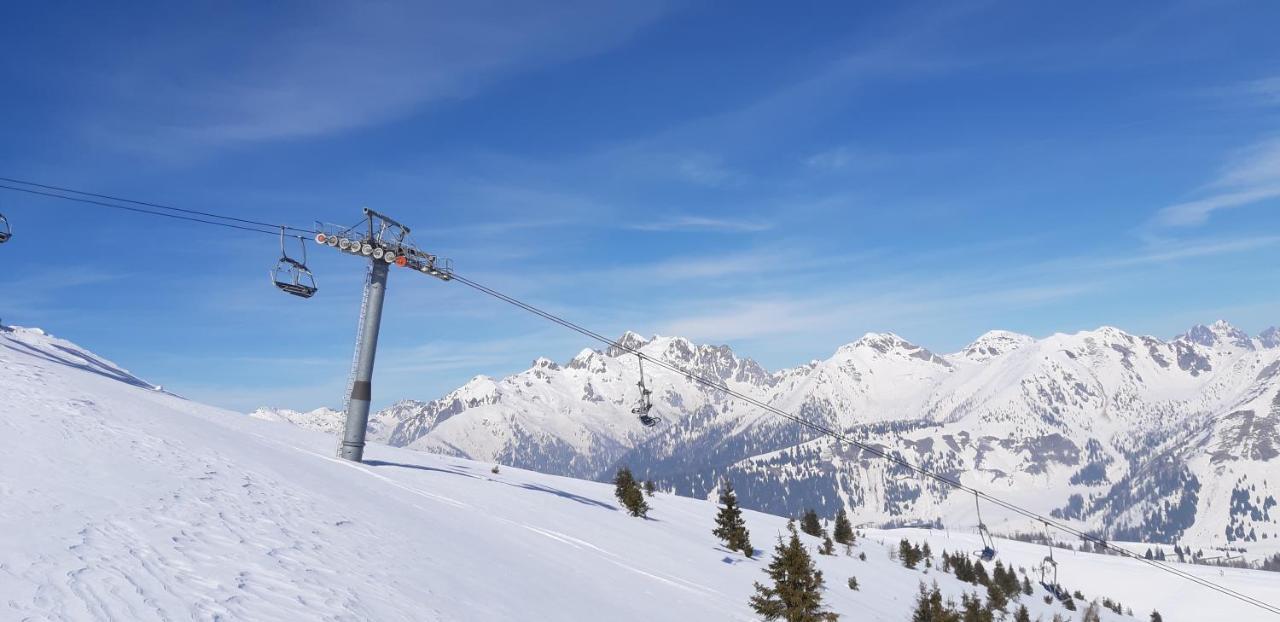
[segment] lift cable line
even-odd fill
[[[178,214],[116,204],[104,201],[32,189],[0,184],[0,189],[8,190],[77,202],[92,205],[173,219],[193,222],[270,235],[274,237],[279,235],[279,225],[267,225],[271,229],[264,229],[213,220],[209,220]]]
[[[910,470],[924,477],[959,490],[974,494],[975,500],[981,499],[1026,518],[1032,519],[1050,528],[1066,533],[1123,556],[1143,562],[1151,566],[1271,613],[1280,614],[1280,607],[1155,560],[1150,560],[1110,543],[1103,539],[970,486],[909,461],[904,458],[855,439],[831,427],[783,410],[745,394],[739,392],[717,380],[705,377],[665,361],[642,353],[638,349],[605,336],[564,318],[498,291],[456,273],[452,273],[452,279],[476,290],[625,353],[630,353],[645,361],[681,375],[692,381],[804,426],[817,433],[851,445],[869,454]]]
[[[634,348],[458,274],[454,272],[450,263],[420,250],[409,241],[407,228],[393,220],[366,208],[365,219],[350,227],[340,228],[318,225],[316,230],[284,227],[289,231],[313,234],[316,242],[353,254],[370,257],[370,274],[367,280],[348,402],[346,431],[339,455],[348,460],[361,461],[370,394],[370,379],[388,267],[394,265],[408,267],[445,281],[455,281],[606,345],[683,376],[692,381],[806,427],[822,436],[827,436],[909,470],[923,477],[965,492],[1021,516],[1042,523],[1046,528],[1063,532],[1271,613],[1280,614],[1280,607],[1215,583],[1157,560],[1151,560],[1110,543],[1106,540],[1012,503],[853,438],[831,427],[783,410],[737,391],[717,380],[708,378],[645,354]],[[53,192],[0,184],[0,189],[4,189],[139,213],[254,232],[280,237],[282,226],[192,210],[171,213],[110,203],[96,198],[145,206],[160,205],[48,186]],[[181,214],[192,214],[253,225],[249,226],[199,218]],[[355,232],[361,225],[368,225],[363,232]],[[58,192],[74,193],[82,196],[69,196]]]
[[[249,225],[255,225],[271,229],[282,228],[291,232],[309,235],[314,233],[314,231],[285,226],[275,223],[270,223],[171,206],[152,202],[142,201],[45,184],[0,176],[0,182],[15,184],[68,194],[72,194],[99,199],[112,201],[196,216],[200,216],[234,222]],[[23,190],[20,188],[1,186],[13,190]],[[61,198],[76,199],[65,196]]]
[[[106,195],[0,177],[2,181],[30,186],[0,184],[3,189],[137,213],[266,234],[279,238],[281,255],[270,274],[272,284],[286,293],[308,299],[317,292],[314,276],[306,265],[306,237],[297,236],[302,246],[301,261],[288,255],[285,239],[291,231],[314,236],[315,242],[370,260],[364,289],[351,376],[345,398],[346,425],[338,454],[340,458],[356,462],[362,461],[371,397],[371,382],[388,272],[391,265],[408,268],[447,281],[451,279],[452,262],[421,250],[409,238],[410,229],[392,218],[364,207],[364,218],[356,225],[340,227],[317,223],[316,229],[304,229]]]

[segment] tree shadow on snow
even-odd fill
[[[558,489],[538,484],[523,483],[519,484],[513,484],[506,482],[502,482],[515,487],[539,492],[543,492],[551,494],[587,505],[590,505],[614,511],[619,510],[616,506],[594,499],[573,493]]]
[[[588,497],[544,485],[531,483],[514,483],[492,478],[479,476],[458,470],[421,465],[379,460],[364,460],[365,465],[376,467],[394,467],[442,473],[489,481],[536,492],[546,493],[583,504],[614,511],[619,510],[616,506]]]
[[[382,467],[386,466],[418,470],[456,475],[476,479],[484,479],[475,475],[458,470],[433,467],[423,465],[403,463],[379,460],[364,460],[363,464],[376,467]]]

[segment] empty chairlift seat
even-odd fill
[[[314,276],[306,264],[306,247],[305,240],[298,238],[302,249],[302,261],[296,260],[288,256],[285,247],[284,229],[281,228],[281,256],[270,273],[271,280],[277,288],[292,295],[304,298],[311,298],[318,290]]]

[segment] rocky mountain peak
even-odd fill
[[[1027,335],[1001,330],[993,330],[985,333],[961,350],[956,356],[975,362],[984,362],[998,356],[1014,351],[1032,343],[1036,340]]]
[[[627,348],[631,350],[639,350],[650,342],[637,333],[628,330],[615,340],[616,345],[611,345],[606,349],[605,354],[611,357],[617,357],[629,352]]]
[[[948,367],[952,365],[941,357],[926,349],[902,338],[894,333],[881,333],[869,332],[856,341],[841,347],[837,352],[837,356],[854,356],[861,352],[871,352],[875,355],[904,357],[918,359]]]
[[[1211,348],[1227,346],[1233,346],[1251,350],[1255,348],[1248,334],[1223,320],[1218,320],[1208,326],[1198,324],[1192,327],[1186,332],[1179,339]]]
[[[1271,348],[1280,347],[1280,328],[1272,326],[1265,329],[1258,335],[1258,339],[1261,345],[1265,348]]]

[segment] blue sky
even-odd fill
[[[271,3],[266,12],[259,3],[18,3],[0,24],[0,112],[5,120],[0,175],[289,224],[356,221],[364,204],[410,223],[420,244],[454,260],[459,272],[613,335],[627,329],[729,344],[774,369],[823,357],[867,331],[893,331],[939,352],[953,351],[992,327],[1043,335],[1111,325],[1164,338],[1220,316],[1254,333],[1280,317],[1280,37],[1280,5],[1271,2],[887,3],[593,3]],[[339,405],[349,363],[363,272],[352,258],[312,249],[321,292],[309,302],[279,294],[265,281],[277,244],[268,237],[130,216],[2,192],[0,206],[18,235],[0,250],[0,318],[72,339],[179,393],[230,407]],[[592,343],[458,286],[407,273],[393,273],[374,387],[376,402],[436,397],[474,375],[518,372],[539,354],[562,360]]]

